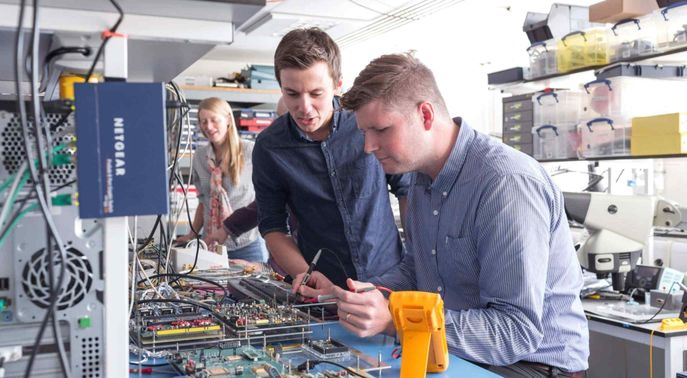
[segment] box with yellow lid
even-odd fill
[[[645,117],[637,117],[632,119],[631,155],[635,156],[650,155],[666,155],[687,153],[687,112],[682,112]]]

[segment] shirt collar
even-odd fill
[[[329,139],[338,129],[339,124],[341,116],[341,110],[340,99],[338,96],[334,96],[332,102],[333,107],[333,111],[332,120],[329,126],[331,129],[329,136],[325,140]],[[301,130],[297,125],[289,113],[288,117],[288,121],[289,127],[294,135],[299,139],[309,142],[317,142],[319,141],[314,141]]]
[[[416,182],[437,191],[448,193],[456,182],[467,157],[468,147],[475,137],[475,133],[473,129],[460,117],[453,118],[454,124],[460,125],[460,130],[452,150],[447,160],[434,181],[427,175],[420,173],[417,174]]]

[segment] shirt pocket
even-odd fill
[[[343,185],[350,185],[355,198],[360,198],[369,197],[375,195],[379,189],[380,185],[380,177],[384,177],[383,173],[377,169],[374,155],[368,155],[363,158],[356,160],[346,168],[346,173],[342,180],[344,180]]]
[[[470,237],[455,237],[446,235],[443,248],[438,251],[437,261],[439,272],[447,290],[453,291],[458,289],[462,293],[469,296],[478,294],[477,286],[479,273],[479,266],[476,254],[476,249]]]

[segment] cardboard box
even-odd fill
[[[668,114],[646,117],[637,117],[632,119],[631,155],[635,156],[650,155],[661,155],[682,154],[687,153],[687,113],[672,113]]]
[[[639,17],[650,13],[658,8],[656,1],[642,0],[607,0],[594,4],[589,7],[589,21],[600,23],[615,23],[623,19]]]

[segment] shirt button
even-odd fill
[[[326,147],[327,143],[326,145],[326,142],[322,142],[322,147]]]
[[[331,170],[331,175],[332,177],[336,176],[336,172],[333,170],[332,172]]]
[[[442,195],[443,197],[447,197],[448,193],[447,192],[443,192]]]
[[[440,286],[438,286],[437,289],[438,292],[441,292],[442,291],[442,287]]]
[[[434,210],[433,213],[433,215],[437,216],[439,213],[439,211],[438,210]]]
[[[436,255],[436,250],[434,249],[432,249],[431,252],[432,255]]]

